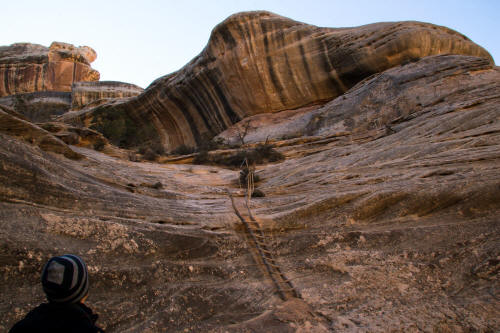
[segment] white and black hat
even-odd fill
[[[85,263],[80,257],[70,254],[65,255],[51,258],[44,267],[41,278],[44,292],[45,292],[49,301],[60,303],[76,303],[88,294],[88,271]]]

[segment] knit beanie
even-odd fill
[[[50,302],[65,303],[76,303],[88,294],[88,271],[85,263],[80,257],[70,254],[51,258],[44,267],[41,279],[43,289],[47,296],[47,298]]]

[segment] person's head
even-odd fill
[[[88,293],[88,271],[85,262],[78,256],[70,254],[51,258],[44,267],[42,273],[41,280],[43,288],[48,300],[55,303],[75,303],[80,302],[85,299]]]

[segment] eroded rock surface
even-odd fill
[[[311,138],[328,136],[337,137],[369,133],[376,135],[394,134],[400,130],[400,123],[410,120],[418,115],[433,112],[446,102],[449,106],[445,109],[477,107],[477,117],[491,116],[497,112],[497,95],[500,80],[498,67],[494,66],[485,58],[448,55],[426,57],[420,61],[402,66],[398,66],[364,80],[345,94],[320,107],[308,107],[295,110],[289,110],[269,115],[258,115],[246,118],[223,132],[217,137],[231,144],[237,143],[242,132],[246,129],[245,143],[254,143],[269,140],[298,139],[296,141],[312,140]],[[454,126],[461,120],[459,116],[448,126]],[[441,127],[447,126],[441,123]]]
[[[78,159],[83,157],[74,151],[58,138],[54,136],[49,132],[25,119],[19,118],[15,112],[11,112],[0,106],[0,132],[37,146],[44,150],[60,154],[72,159]]]
[[[90,63],[96,59],[96,52],[88,46],[78,47],[65,43],[53,42],[49,48],[41,45],[25,43],[19,43],[0,47],[0,97],[8,95],[41,91],[51,91],[70,92],[73,82],[82,81],[99,81],[99,72],[91,68]]]
[[[110,332],[202,331],[207,332],[325,332],[494,332],[499,330],[500,208],[500,70],[484,58],[450,55],[429,57],[388,70],[363,81],[343,95],[322,106],[303,109],[291,115],[292,127],[277,115],[273,123],[260,122],[249,136],[256,140],[267,125],[274,129],[275,139],[285,134],[295,138],[275,142],[286,161],[256,167],[260,180],[256,185],[266,196],[250,200],[250,207],[282,272],[290,279],[301,298],[282,302],[234,212],[225,190],[232,192],[237,208],[249,219],[237,171],[219,167],[184,164],[133,163],[84,148],[71,147],[86,158],[75,161],[50,153],[4,130],[0,135],[0,265],[1,276],[0,330],[5,330],[44,298],[38,281],[41,268],[50,256],[68,252],[81,254],[90,266],[91,293],[88,303],[100,313],[100,323]],[[60,133],[70,129],[54,126],[50,133]]]
[[[108,121],[106,114],[111,113],[135,125],[134,133],[153,125],[154,137],[169,150],[181,145],[195,146],[221,132],[233,124],[248,116],[263,113],[272,113],[326,102],[342,94],[365,78],[395,66],[417,60],[427,56],[441,54],[459,54],[483,57],[491,61],[491,56],[485,50],[462,35],[445,27],[418,22],[403,22],[381,23],[352,28],[322,28],[298,22],[267,12],[249,12],[233,15],[215,28],[206,47],[200,54],[178,72],[162,77],[151,84],[142,95],[128,102],[95,109],[67,120],[90,125]],[[121,137],[109,137],[114,142],[124,141]],[[142,142],[150,141],[151,137],[143,137]]]
[[[95,82],[76,82],[72,84],[71,105],[72,110],[78,110],[84,107],[94,106],[108,102],[109,100],[126,98],[136,96],[142,93],[144,89],[132,84],[122,82],[110,81],[99,81]]]
[[[71,92],[45,91],[39,91],[30,93],[10,95],[8,96],[0,97],[0,105],[3,105],[13,109],[27,117],[31,122],[44,122],[49,121],[56,117],[65,113],[71,108]]]

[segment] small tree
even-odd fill
[[[250,129],[254,129],[255,128],[251,126],[251,119],[248,119],[244,122],[243,122],[241,126],[239,125],[236,126],[236,129],[239,140],[242,146],[243,145],[245,144],[245,137],[247,136],[248,132]]]

